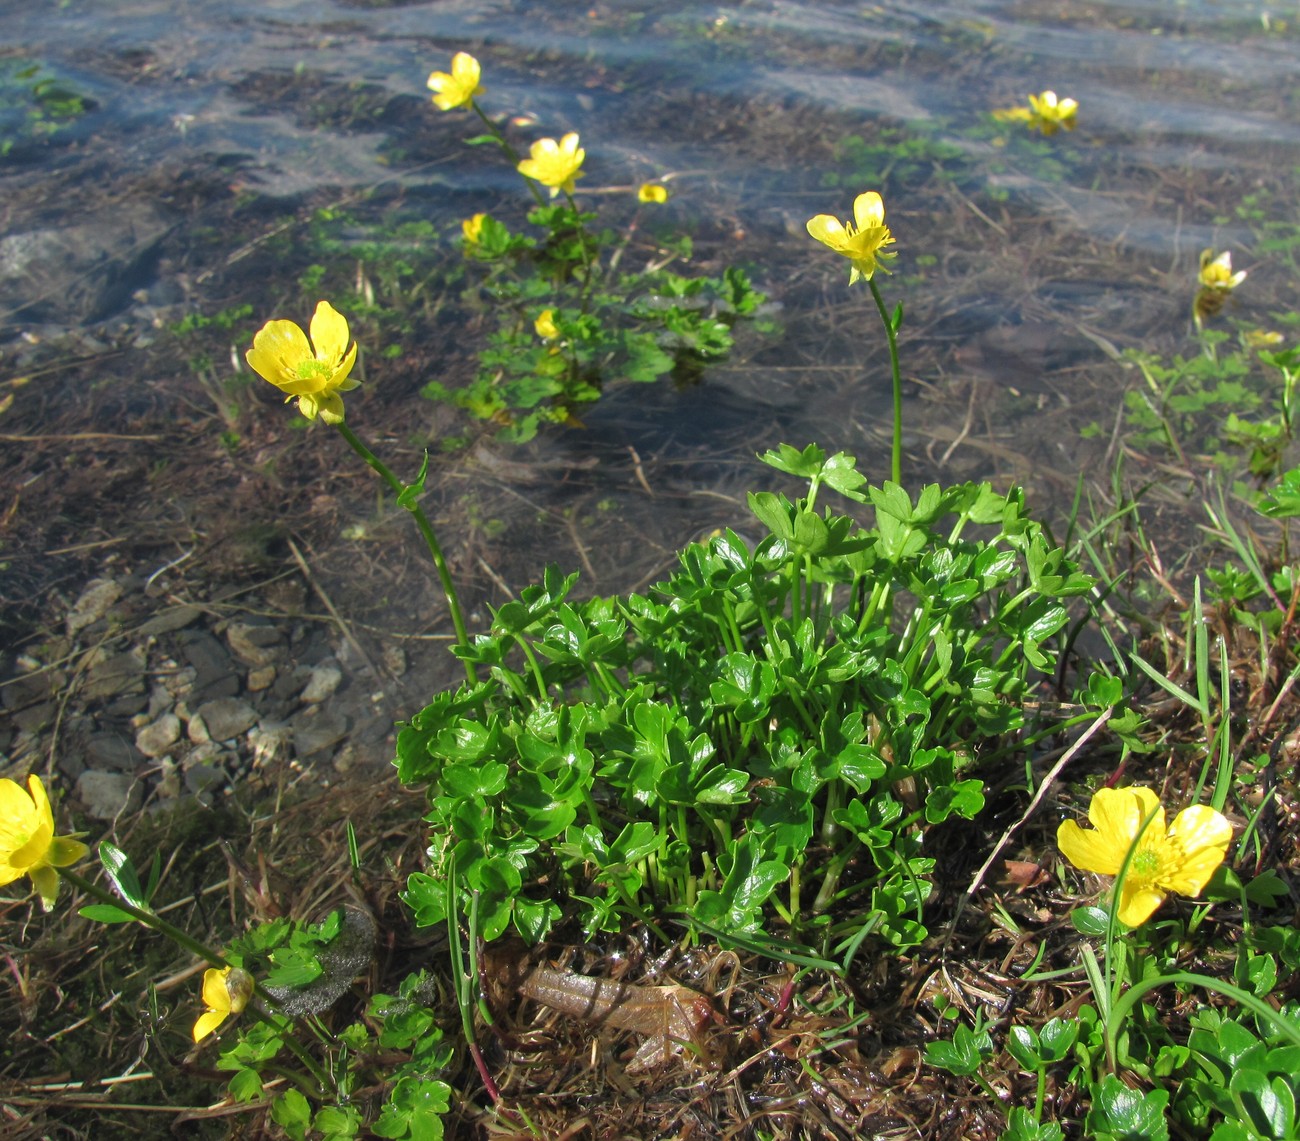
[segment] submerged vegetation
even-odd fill
[[[11,966],[65,924],[79,940],[138,947],[144,930],[171,939],[188,962],[187,1075],[219,1081],[245,1135],[305,1138],[986,1136],[1021,1141],[1077,1137],[1285,1141],[1300,1131],[1300,942],[1294,906],[1299,583],[1287,523],[1300,513],[1300,469],[1291,465],[1300,316],[1278,313],[1279,333],[1235,318],[1233,298],[1250,287],[1228,251],[1207,249],[1185,283],[1189,345],[1177,356],[1109,345],[1116,375],[1140,378],[1085,435],[1120,439],[1110,506],[1083,480],[1061,539],[1015,483],[916,479],[904,455],[904,306],[888,304],[880,275],[931,254],[890,198],[855,182],[802,227],[849,264],[862,355],[889,362],[889,478],[876,485],[853,454],[803,442],[766,449],[746,480],[748,516],[683,547],[653,583],[609,594],[552,564],[479,621],[461,601],[454,545],[428,500],[429,454],[408,480],[380,457],[393,442],[355,410],[405,344],[402,323],[425,283],[440,274],[489,325],[470,379],[428,381],[424,395],[487,423],[500,443],[570,430],[621,381],[692,380],[733,351],[735,322],[758,315],[765,299],[741,269],[675,274],[691,239],[657,237],[654,255],[631,265],[636,220],[605,229],[581,202],[587,156],[576,131],[516,151],[504,117],[485,111],[483,68],[465,51],[427,81],[438,111],[474,113],[533,197],[524,233],[483,210],[460,221],[454,267],[399,257],[438,237],[430,223],[345,245],[357,268],[354,297],[319,298],[332,270],[314,261],[298,280],[316,304],[308,329],[276,316],[241,342],[248,365],[319,431],[339,434],[414,523],[432,561],[462,677],[398,727],[394,765],[403,790],[372,815],[336,802],[325,888],[290,917],[227,848],[222,855],[250,901],[239,923],[206,922],[195,899],[164,902],[168,850],[58,832],[42,781],[0,781],[0,885],[30,880],[51,916],[31,915],[5,950]],[[1121,472],[1147,448],[1202,494],[1216,556],[1190,577],[1166,569]],[[987,119],[1068,146],[1079,104],[1047,90]],[[231,455],[248,409],[214,386]],[[620,188],[647,213],[669,202],[669,180]],[[342,211],[316,211],[317,252],[330,249]],[[173,331],[238,330],[247,310]],[[273,811],[257,825],[271,848],[284,844]],[[881,157],[859,139],[842,151],[872,165]],[[515,1013],[523,1000],[546,1012],[528,1024]],[[899,161],[920,162],[926,148],[900,144]]]

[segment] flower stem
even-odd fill
[[[897,331],[894,323],[888,315],[883,299],[873,275],[867,279],[870,289],[886,331],[890,355],[893,404],[893,424],[891,466],[891,479],[897,484],[901,484],[902,422],[902,393],[900,368],[896,337]]]
[[[484,123],[508,158],[515,167],[522,161],[519,154],[507,140],[504,134],[499,127],[479,106],[477,102],[471,99],[470,107]],[[537,184],[525,176],[524,180],[538,206],[545,206],[546,202]]]
[[[225,969],[231,965],[219,954],[209,947],[150,911],[137,907],[67,868],[57,868],[59,875],[76,888],[100,902],[117,908],[169,938],[174,942],[219,969]]]
[[[445,557],[431,524],[418,502],[412,502],[405,505],[414,518],[434,561],[460,646],[468,648],[469,642],[462,611]],[[386,482],[395,495],[400,497],[408,488],[391,471],[352,431],[345,422],[339,422],[335,426],[354,451]],[[473,663],[462,659],[470,684],[476,683],[478,679]]]

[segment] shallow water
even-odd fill
[[[126,227],[95,256],[123,269],[105,295],[71,305],[76,290],[9,279],[0,322],[7,369],[29,369],[28,343],[58,344],[61,330],[81,325],[124,356],[160,344],[179,317],[253,306],[229,331],[230,360],[208,351],[209,380],[228,381],[254,328],[270,315],[305,317],[315,297],[300,282],[305,264],[332,256],[340,267],[383,227],[425,218],[436,225],[435,255],[457,260],[458,221],[483,204],[521,209],[512,172],[460,141],[475,131],[465,112],[442,115],[430,106],[423,80],[464,48],[483,61],[487,111],[514,116],[523,140],[577,129],[588,152],[584,200],[627,220],[623,188],[669,174],[674,200],[645,226],[692,233],[701,265],[738,259],[780,306],[778,335],[747,337],[734,361],[710,370],[698,390],[635,386],[615,391],[585,417],[588,433],[557,432],[524,458],[599,454],[607,475],[577,479],[594,505],[580,519],[633,521],[625,547],[651,536],[665,553],[692,534],[743,515],[741,488],[756,475],[752,453],[781,439],[851,449],[876,480],[887,472],[888,374],[879,330],[865,293],[848,291],[842,263],[807,239],[802,223],[815,212],[846,214],[859,190],[881,189],[900,255],[885,295],[903,303],[910,477],[1020,479],[1050,502],[1108,457],[1079,434],[1090,423],[1109,434],[1128,373],[1112,357],[1126,346],[1192,352],[1187,319],[1199,251],[1226,248],[1250,275],[1230,314],[1262,322],[1291,296],[1299,246],[1294,211],[1300,140],[1295,64],[1300,6],[1205,0],[1093,3],[1052,0],[970,0],[964,3],[541,3],[518,0],[414,2],[52,0],[4,5],[9,68],[3,112],[8,239],[67,232],[74,260],[102,225]],[[1079,129],[1044,139],[988,114],[1047,88],[1080,101]],[[87,98],[88,111],[37,132],[14,68],[31,64]],[[118,414],[141,417],[161,399],[128,365],[117,381]],[[631,455],[687,506],[636,503]],[[414,396],[413,378],[399,420],[422,419],[417,435],[461,430]],[[309,222],[321,205],[347,201],[352,226],[321,238]],[[574,483],[529,493],[548,510],[574,511]],[[1266,223],[1290,224],[1268,250],[1260,242]],[[373,253],[364,273],[383,276]]]

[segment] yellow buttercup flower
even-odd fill
[[[432,102],[441,110],[450,110],[471,103],[474,97],[483,93],[485,89],[480,85],[481,67],[478,59],[464,52],[457,52],[453,58],[451,74],[436,71],[431,73],[427,81],[428,88],[435,92]]]
[[[1247,347],[1259,350],[1273,349],[1285,343],[1285,339],[1282,334],[1275,331],[1258,329],[1246,331],[1244,338]]]
[[[1030,95],[1029,100],[1032,110],[1031,126],[1037,128],[1046,136],[1052,135],[1060,128],[1074,130],[1078,104],[1073,98],[1059,99],[1054,91],[1046,90],[1038,96]]]
[[[639,187],[637,194],[640,203],[651,203],[662,204],[667,202],[669,198],[669,191],[664,185],[652,183],[645,183]]]
[[[69,866],[85,857],[90,849],[75,838],[55,836],[52,810],[41,779],[33,774],[28,776],[28,790],[24,791],[14,780],[0,779],[0,886],[5,886],[25,876],[29,878],[40,897],[44,909],[48,911],[56,900],[59,884],[57,868]]]
[[[546,138],[538,140],[531,145],[530,158],[521,161],[517,168],[520,173],[550,188],[552,198],[562,190],[570,194],[574,193],[575,181],[581,174],[581,167],[585,157],[585,150],[579,146],[579,135],[573,131],[564,135],[558,143],[554,139]]]
[[[548,308],[539,314],[534,323],[535,330],[538,336],[546,340],[554,340],[560,336],[560,331],[554,322],[554,310]]]
[[[346,319],[326,301],[320,301],[310,323],[310,341],[299,326],[289,320],[271,320],[255,336],[253,346],[246,354],[246,360],[252,369],[286,394],[286,401],[297,397],[299,411],[307,420],[314,420],[318,415],[329,424],[336,424],[344,421],[344,407],[339,393],[356,388],[359,382],[348,378],[358,351],[354,342],[349,350],[349,331]]]
[[[209,968],[204,972],[202,987],[202,1001],[207,1009],[196,1021],[193,1027],[193,1040],[196,1044],[211,1034],[229,1017],[242,1011],[253,994],[254,981],[249,973],[239,968],[228,967],[223,969]]]
[[[476,213],[470,218],[463,220],[462,229],[464,239],[471,244],[475,244],[479,242],[484,221],[487,216],[485,213]]]
[[[896,256],[893,252],[883,252],[882,247],[893,244],[895,240],[884,222],[884,208],[882,199],[878,192],[869,191],[857,196],[854,203],[854,221],[843,224],[835,217],[823,214],[815,216],[807,222],[807,230],[812,237],[851,260],[852,264],[850,285],[862,278],[870,280],[877,269],[888,273],[886,262]]]
[[[1054,91],[1048,90],[1038,95],[1028,95],[1029,106],[1000,109],[993,112],[994,117],[1000,121],[1017,121],[1027,123],[1031,129],[1038,129],[1046,136],[1054,135],[1059,129],[1073,130],[1078,108],[1077,102],[1071,98],[1059,99]]]
[[[1225,856],[1232,837],[1232,826],[1222,814],[1207,806],[1194,806],[1181,810],[1167,830],[1164,811],[1155,792],[1142,786],[1122,789],[1099,789],[1089,806],[1089,819],[1094,829],[1086,830],[1073,820],[1063,821],[1058,830],[1057,845],[1069,861],[1082,870],[1115,877],[1125,871],[1119,886],[1117,918],[1133,928],[1145,922],[1171,892],[1189,896],[1199,895]]]
[[[1203,288],[1227,292],[1236,288],[1247,276],[1246,271],[1232,272],[1231,251],[1226,251],[1216,256],[1211,248],[1201,252],[1200,260],[1199,281]]]

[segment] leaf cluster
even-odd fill
[[[571,916],[589,933],[671,917],[700,933],[751,939],[776,933],[849,958],[867,935],[902,948],[923,940],[933,858],[926,853],[926,833],[951,817],[973,818],[984,802],[979,770],[1025,723],[1023,699],[1055,667],[1069,599],[1092,587],[1025,512],[1022,493],[999,494],[986,484],[926,487],[915,500],[896,484],[870,488],[850,456],[785,446],[762,457],[769,466],[807,482],[806,495],[755,492],[749,505],[767,533],[753,546],[731,529],[682,551],[676,573],[644,594],[570,601],[577,577],[549,568],[540,582],[497,610],[490,629],[460,650],[487,679],[440,695],[400,730],[397,763],[402,782],[429,786],[430,867],[410,878],[405,898],[422,926],[447,920],[446,878],[453,867],[464,912],[473,898],[483,938],[495,939],[511,928],[532,942]],[[874,518],[869,526],[816,504],[827,488]]]
[[[613,231],[590,229],[597,216],[563,203],[537,207],[527,217],[541,235],[515,233],[495,217],[483,216],[476,237],[463,243],[467,260],[485,274],[469,294],[474,303],[486,301],[497,325],[480,354],[477,376],[462,388],[431,381],[422,391],[427,398],[453,403],[477,418],[500,424],[500,437],[520,443],[532,438],[542,424],[570,422],[582,406],[598,399],[609,382],[650,382],[668,374],[690,380],[707,362],[723,358],[733,349],[733,324],[754,314],[764,299],[741,270],[730,267],[719,277],[673,274],[664,262],[636,273],[615,270],[623,251]],[[542,338],[534,324],[543,311],[549,313],[558,335]]]

